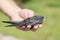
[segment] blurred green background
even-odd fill
[[[21,5],[25,8],[32,9],[35,13],[35,15],[42,15],[47,17],[48,18],[44,21],[43,26],[44,27],[40,28],[35,32],[30,32],[32,31],[26,32],[19,30],[14,27],[8,27],[10,28],[4,27],[4,26],[8,25],[1,22],[1,21],[6,20],[6,21],[10,19],[6,16],[1,12],[0,11],[0,33],[2,33],[15,36],[21,38],[23,38],[25,40],[60,40],[60,0],[25,0],[19,1],[19,0],[16,2],[20,1],[18,2],[22,2],[20,3],[24,5]]]

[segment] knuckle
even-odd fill
[[[35,12],[29,9],[23,9],[23,11],[30,12],[30,13],[34,13]]]
[[[39,26],[34,26],[34,29],[37,29],[38,27]]]
[[[31,28],[31,26],[27,26],[27,28]]]

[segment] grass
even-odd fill
[[[46,0],[44,1],[44,0],[34,0],[24,4],[24,5],[25,8],[29,8],[29,9],[32,9],[35,12],[35,15],[43,15],[43,16],[46,16],[47,18],[43,24],[43,27],[39,29],[36,32],[31,32],[30,30],[29,32],[26,32],[16,29],[15,27],[10,27],[10,28],[7,28],[3,26],[8,25],[3,23],[1,21],[3,21],[3,20],[9,20],[9,18],[3,14],[2,12],[0,12],[0,32],[4,33],[4,34],[9,34],[9,35],[12,35],[17,37],[25,39],[25,40],[60,40],[60,6],[58,5],[57,4],[60,4],[59,2],[60,2],[59,0],[55,0],[55,1],[54,0]],[[53,4],[53,6],[50,5],[50,4]],[[55,4],[56,4],[56,5]],[[50,5],[50,6],[49,5]]]

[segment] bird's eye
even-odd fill
[[[44,18],[43,16],[42,18]]]

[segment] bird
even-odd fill
[[[1,21],[4,23],[9,23],[10,25],[5,26],[8,27],[16,26],[20,26],[20,27],[29,25],[34,26],[38,24],[42,24],[45,18],[44,16],[32,16],[34,17],[30,17],[22,21],[17,21],[19,22],[15,21],[17,22],[5,21]]]

